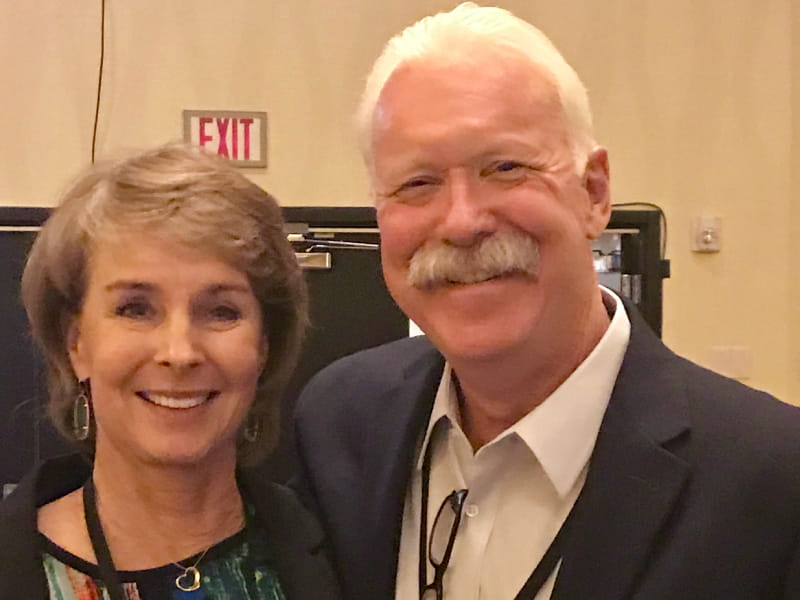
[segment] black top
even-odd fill
[[[255,470],[242,470],[238,475],[243,494],[254,509],[257,526],[263,532],[270,548],[271,564],[277,574],[287,600],[336,600],[340,598],[338,582],[328,560],[322,531],[315,519],[304,509],[291,491],[269,481]],[[18,600],[23,589],[26,600],[47,600],[49,596],[42,558],[41,538],[37,528],[37,508],[80,487],[89,477],[91,465],[77,454],[46,461],[23,479],[11,495],[0,503],[0,600]]]
[[[197,565],[198,573],[198,598],[213,598],[217,600],[281,600],[285,597],[277,575],[272,567],[272,554],[265,535],[251,524],[235,534],[219,542],[204,552],[186,558],[178,562],[185,567]],[[82,597],[84,593],[92,597],[103,597],[109,588],[98,572],[98,566],[71,553],[40,534],[40,539],[50,590],[59,589],[58,597]],[[169,599],[186,597],[177,586],[178,579],[186,588],[193,578],[175,564],[170,563],[157,567],[134,571],[117,571],[118,579],[128,588],[135,588],[135,592],[129,590],[121,596],[149,599]]]

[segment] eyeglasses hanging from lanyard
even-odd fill
[[[419,600],[444,600],[444,575],[449,565],[456,537],[463,513],[465,501],[468,494],[468,489],[454,490],[445,498],[438,510],[432,526],[430,542],[427,538],[427,521],[432,453],[432,435],[428,442],[423,461],[421,477],[420,525],[419,544]],[[573,506],[541,560],[516,596],[514,600],[532,600],[558,566],[563,556],[563,551],[576,507]],[[427,571],[427,561],[434,567],[433,581],[428,582]]]
[[[465,501],[468,494],[468,489],[454,490],[444,499],[437,512],[431,530],[430,541],[427,537],[427,526],[432,446],[432,439],[429,438],[423,461],[421,479],[419,560],[419,600],[443,600],[443,581],[445,572],[449,564],[460,522],[462,518]],[[426,556],[434,570],[433,581],[428,582]]]

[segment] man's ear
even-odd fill
[[[608,154],[605,148],[597,147],[589,154],[581,183],[586,191],[589,204],[587,216],[587,238],[594,239],[600,236],[607,226],[611,213],[610,190],[610,176]]]
[[[73,370],[78,380],[82,380],[89,377],[88,363],[84,351],[80,330],[79,318],[75,315],[70,321],[67,327],[66,345]]]

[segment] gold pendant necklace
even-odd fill
[[[176,577],[175,582],[176,587],[182,591],[189,592],[197,590],[201,584],[201,578],[200,573],[197,567],[210,548],[211,547],[205,549],[193,565],[186,567],[174,561],[173,564],[184,571]]]

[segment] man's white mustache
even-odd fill
[[[417,250],[410,260],[407,278],[410,284],[422,289],[450,283],[466,284],[479,282],[503,275],[520,274],[537,275],[539,267],[539,254],[537,241],[529,236],[513,230],[495,233],[470,246],[463,247],[444,243],[426,244]]]

